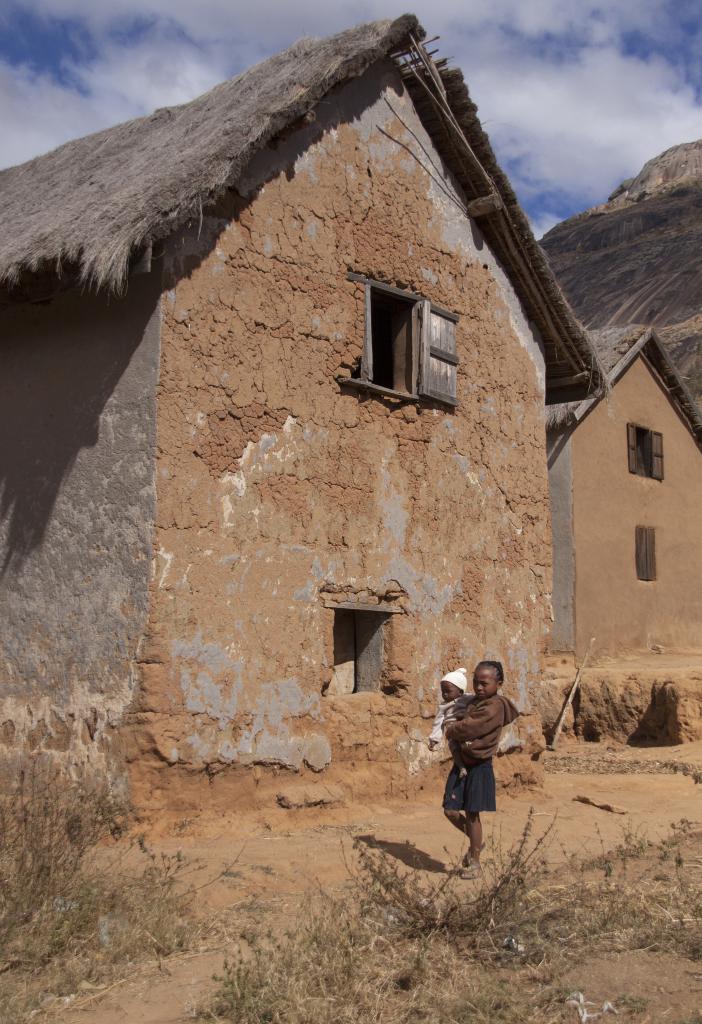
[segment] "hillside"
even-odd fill
[[[622,183],[605,203],[560,223],[545,235],[541,243],[557,276],[581,320],[589,327],[635,323],[655,325],[668,345],[675,362],[698,400],[702,397],[702,140],[673,147],[648,162],[637,176]]]

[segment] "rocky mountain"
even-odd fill
[[[622,183],[603,204],[560,223],[545,235],[541,242],[551,264],[574,309],[586,326],[597,327],[635,323],[655,325],[666,343],[677,366],[699,402],[702,397],[702,140],[675,146],[647,162],[637,176]]]

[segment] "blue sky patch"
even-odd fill
[[[538,233],[563,218],[605,200],[619,181],[636,173],[646,160],[676,143],[702,137],[702,69],[698,56],[702,39],[702,11],[694,0],[641,0],[639,6],[615,0],[606,5],[585,0],[571,7],[556,0],[475,0],[470,4],[418,0],[413,6],[430,35],[439,34],[438,50],[462,69],[494,147]],[[218,0],[120,0],[119,5],[103,0],[27,0],[0,13],[0,107],[4,129],[3,165],[16,164],[69,139],[170,104],[181,103],[295,41],[311,25],[318,36],[341,30],[358,20],[402,14],[403,0],[364,0],[362,7],[309,0],[259,0],[255,3],[227,5]]]

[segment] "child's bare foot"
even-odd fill
[[[464,857],[464,866],[462,866],[459,872],[459,877],[463,880],[476,880],[481,878],[483,874],[479,861],[475,860],[470,860],[466,863]]]
[[[485,843],[483,843],[480,848],[478,852],[478,857],[475,856],[472,851],[468,851],[464,856],[461,863],[463,867],[467,867],[473,863],[478,863],[478,859],[479,855],[485,847]]]

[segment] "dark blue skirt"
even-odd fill
[[[496,789],[494,773],[491,759],[466,768],[466,773],[460,780],[458,770],[454,765],[448,776],[444,793],[443,808],[447,810],[470,812],[494,812],[496,808]]]

